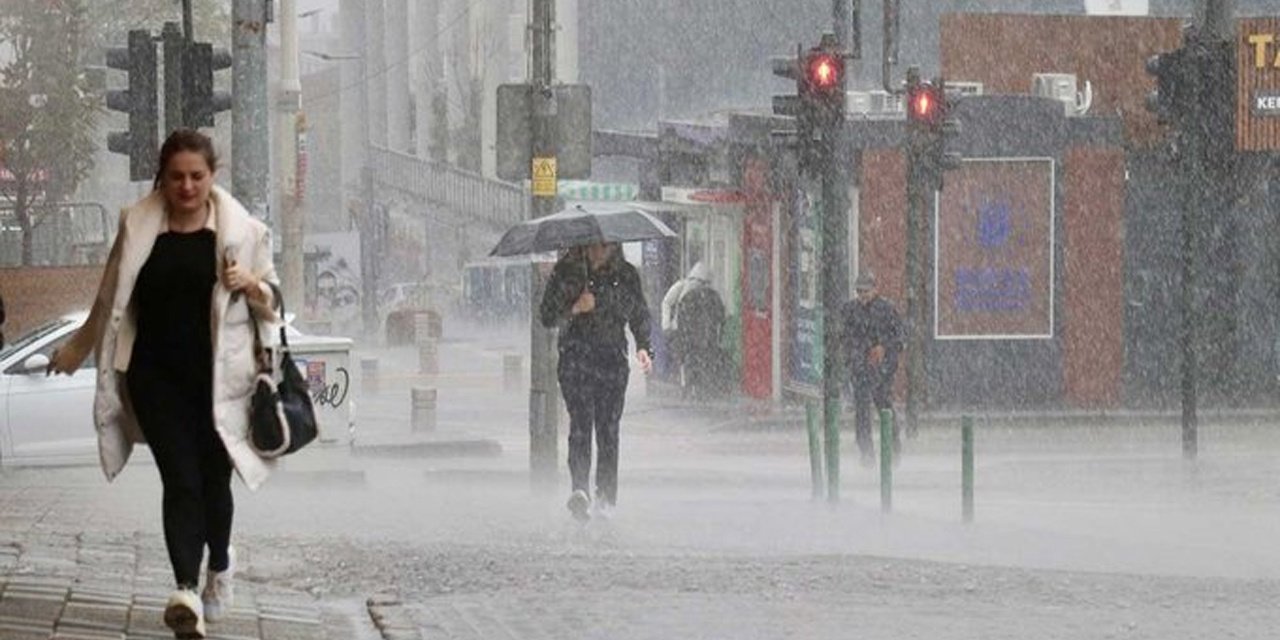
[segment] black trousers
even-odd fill
[[[859,367],[852,377],[852,392],[855,416],[855,438],[860,451],[866,454],[874,451],[872,436],[872,417],[869,406],[873,403],[878,411],[892,408],[892,382],[897,369],[897,353],[887,353],[879,366]],[[898,424],[895,419],[893,437],[895,449],[899,438]]]
[[[596,448],[596,499],[615,505],[617,498],[617,475],[619,452],[619,426],[624,407],[629,370],[624,356],[620,363],[601,360],[585,356],[569,356],[563,353],[558,366],[558,378],[570,418],[570,432],[568,438],[568,458],[573,490],[591,491],[589,481],[592,456],[592,442],[594,434]]]
[[[178,376],[166,375],[161,371],[143,365],[130,367],[127,377],[129,393],[136,416],[157,465],[163,484],[163,519],[165,539],[177,585],[181,588],[194,588],[198,585],[200,568],[205,546],[209,548],[209,569],[226,570],[229,561],[228,552],[234,507],[230,483],[232,463],[213,425],[211,389],[193,389]]]

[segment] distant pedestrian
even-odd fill
[[[548,327],[558,327],[558,378],[570,417],[568,461],[573,487],[567,506],[577,520],[588,521],[593,504],[601,516],[616,504],[620,422],[629,374],[624,327],[629,327],[636,344],[635,360],[646,375],[652,369],[649,314],[637,269],[623,259],[617,243],[597,244],[569,250],[555,265],[540,306],[541,322]],[[596,494],[593,502],[589,490],[593,434],[596,441]]]
[[[846,354],[850,385],[855,414],[856,441],[864,461],[874,460],[874,447],[871,434],[872,423],[869,406],[872,401],[878,410],[892,409],[892,386],[904,340],[904,333],[900,317],[891,302],[879,295],[874,274],[864,269],[855,282],[855,299],[848,302],[842,311],[843,330],[842,339]],[[895,420],[892,446],[897,450],[900,444],[898,428]]]
[[[168,600],[163,619],[179,638],[205,638],[205,619],[216,622],[231,604],[235,557],[230,543],[233,509],[230,481],[233,467],[252,490],[266,479],[271,465],[258,457],[246,441],[251,397],[258,368],[254,351],[254,316],[261,322],[276,322],[273,286],[276,279],[269,230],[227,192],[212,184],[218,165],[212,140],[195,130],[177,130],[162,145],[153,192],[121,212],[118,233],[87,323],[51,358],[50,372],[72,374],[93,350],[100,366],[94,410],[103,469],[109,480],[121,472],[135,443],[147,442],[162,478],[164,533],[177,587]],[[202,594],[197,595],[202,555],[208,547],[208,573]]]
[[[725,306],[720,296],[711,284],[709,274],[704,268],[701,274],[697,273],[701,263],[690,273],[689,282],[681,292],[675,315],[679,337],[674,345],[677,360],[681,363],[683,389],[686,397],[694,399],[705,399],[720,392],[727,359],[721,346],[721,341],[725,316]]]

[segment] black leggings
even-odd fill
[[[163,518],[165,538],[177,585],[181,588],[194,588],[198,585],[200,568],[205,545],[210,550],[209,568],[216,571],[225,570],[229,562],[228,553],[234,506],[230,483],[232,464],[213,423],[210,389],[199,390],[144,366],[130,367],[127,378],[132,405],[160,473],[163,485]]]
[[[620,418],[623,411],[629,371],[625,358],[619,365],[600,367],[600,362],[590,362],[585,358],[565,358],[563,354],[559,366],[559,380],[570,418],[569,449],[568,458],[573,490],[589,491],[593,433],[596,440],[596,479],[597,499],[616,505]]]

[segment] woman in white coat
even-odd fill
[[[213,622],[230,605],[234,557],[230,542],[233,505],[229,478],[233,467],[250,488],[258,488],[270,467],[247,444],[249,406],[257,367],[253,345],[254,318],[263,323],[275,322],[272,283],[277,282],[268,227],[251,217],[231,195],[212,184],[218,161],[210,138],[194,130],[177,130],[162,145],[154,192],[121,212],[119,228],[91,313],[83,328],[51,359],[50,372],[72,373],[94,349],[99,365],[94,412],[103,469],[110,481],[121,471],[135,443],[148,443],[162,478],[164,532],[177,586],[164,612],[165,622],[179,638],[204,638],[206,618]],[[197,596],[201,560],[207,546],[209,556],[205,589]]]

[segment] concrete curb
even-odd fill
[[[397,439],[382,439],[356,443],[352,448],[352,456],[356,458],[432,458],[455,457],[499,457],[503,452],[501,444],[495,440],[483,438],[439,440],[419,438],[399,438]]]
[[[369,598],[366,603],[368,615],[384,640],[423,640],[422,634],[399,596],[393,593],[380,593]]]

